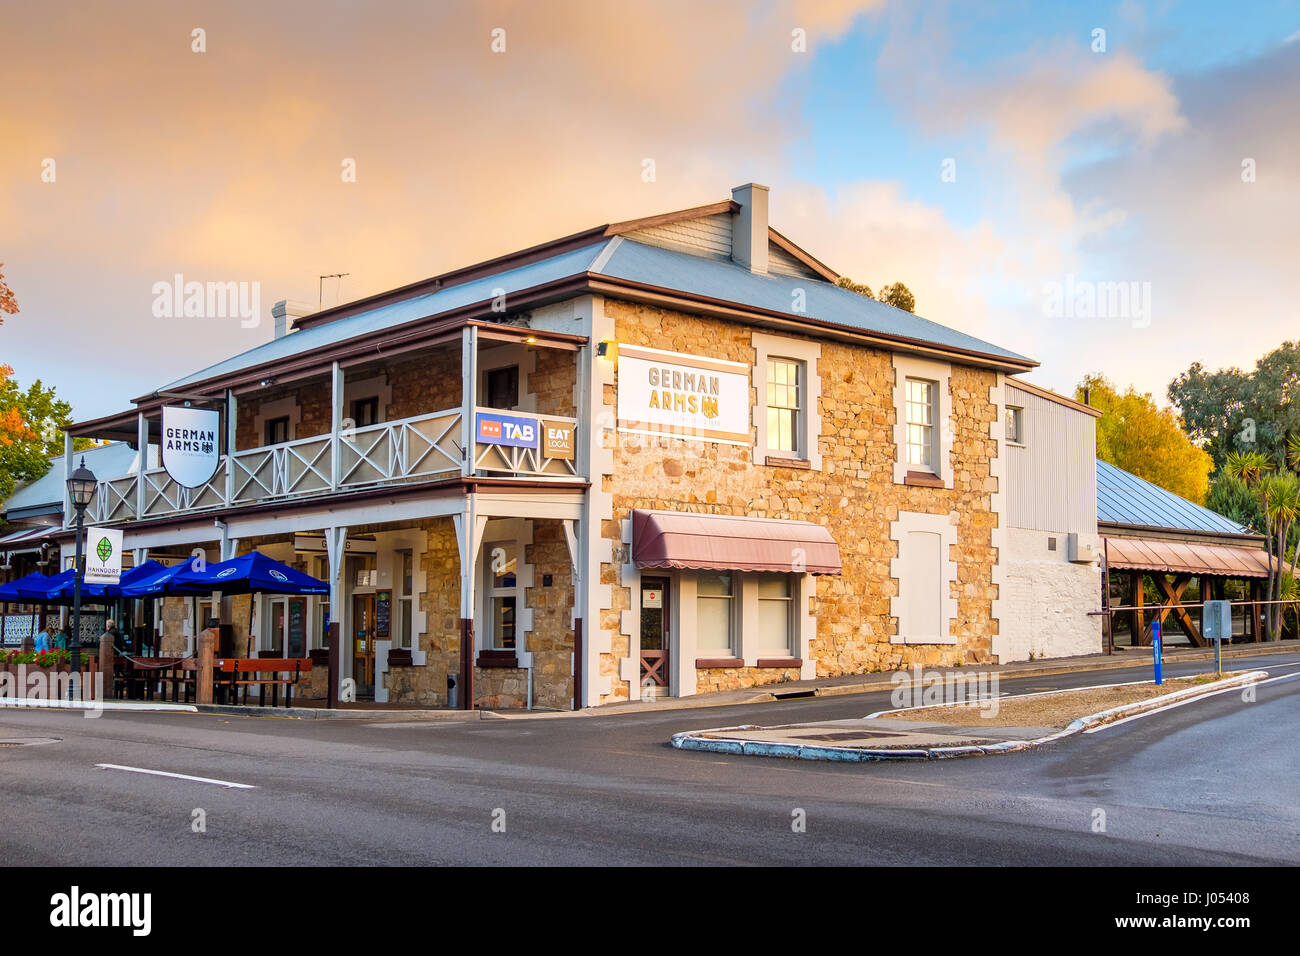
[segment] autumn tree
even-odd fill
[[[5,281],[3,270],[3,263],[0,263],[0,312],[11,314],[15,314],[19,311],[16,298],[14,294]],[[0,316],[0,324],[3,324],[3,318]]]
[[[1096,453],[1098,458],[1198,504],[1204,503],[1209,485],[1208,476],[1212,468],[1211,456],[1194,444],[1183,431],[1181,421],[1173,410],[1159,408],[1149,393],[1138,393],[1131,386],[1121,394],[1112,382],[1099,374],[1086,376],[1076,390],[1076,398],[1082,401],[1086,388],[1091,406],[1102,413],[1096,424]]]
[[[71,407],[69,403],[57,399],[53,388],[45,388],[39,379],[25,390],[19,386],[10,366],[0,366],[0,501],[9,498],[19,482],[30,482],[44,475],[50,466],[50,459],[63,453],[63,430],[71,421]],[[90,442],[84,439],[77,442],[79,447],[86,447]]]

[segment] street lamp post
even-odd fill
[[[81,464],[67,480],[69,498],[75,510],[76,518],[76,536],[74,578],[73,631],[70,643],[71,658],[68,697],[70,702],[74,700],[74,684],[80,681],[80,653],[81,635],[80,630],[82,569],[83,523],[85,510],[96,492],[97,480],[93,472],[86,468],[83,455]]]

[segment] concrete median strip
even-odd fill
[[[1024,739],[1014,739],[1012,728],[992,726],[978,733],[962,728],[948,728],[937,734],[902,728],[892,733],[864,726],[859,732],[847,731],[821,735],[827,738],[872,740],[872,746],[837,746],[778,739],[783,735],[794,738],[792,731],[846,726],[850,721],[827,722],[769,727],[746,725],[678,733],[670,739],[674,749],[757,756],[840,762],[857,762],[938,760],[1009,753],[1030,749],[1114,722],[1264,680],[1270,676],[1267,671],[1259,670],[1113,708],[1075,719],[1061,730]],[[893,747],[878,738],[892,737],[899,742]],[[1052,693],[1068,693],[1082,689],[1075,688]],[[1010,739],[995,739],[1005,733]],[[934,738],[926,745],[925,737]],[[989,739],[955,739],[960,737]]]

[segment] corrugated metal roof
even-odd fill
[[[1099,522],[1208,533],[1251,534],[1250,530],[1217,513],[1189,501],[1104,461],[1097,460],[1097,516]]]
[[[796,319],[810,318],[863,330],[1028,362],[1023,356],[958,331],[819,280],[781,275],[757,275],[734,263],[651,246],[618,236],[534,263],[289,334],[162,386],[159,390],[174,390],[271,361],[283,360],[326,346],[491,299],[503,289],[507,296],[535,286],[589,272],[785,313]],[[802,290],[803,311],[796,312],[796,290]]]
[[[1021,355],[956,330],[828,283],[810,278],[781,275],[757,275],[732,262],[697,256],[623,239],[600,272],[607,275],[785,313],[796,319],[807,318],[833,323],[860,330],[896,336],[1023,361],[1032,361]],[[803,312],[794,311],[798,300],[802,298]]]
[[[585,272],[607,243],[596,244],[510,270],[306,329],[283,336],[163,386],[158,391],[175,390],[218,376],[235,372],[267,362],[282,360],[367,334],[385,331],[407,323],[494,298],[501,289],[508,296],[532,287]]]
[[[1222,545],[1189,544],[1153,539],[1106,537],[1107,567],[1117,569],[1259,578],[1267,577],[1270,573],[1269,554],[1260,549]]]
[[[21,487],[0,505],[0,511],[9,512],[36,507],[62,504],[64,491],[65,474],[63,455],[51,459],[51,467],[42,477]],[[109,480],[123,477],[129,473],[136,458],[136,451],[125,442],[116,442],[79,451],[74,456],[78,463],[84,457],[88,468],[101,480]],[[151,446],[149,467],[156,467],[156,446]]]

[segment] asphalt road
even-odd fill
[[[918,764],[839,765],[674,751],[666,742],[675,731],[746,723],[768,724],[859,716],[890,706],[887,693],[612,716],[584,715],[430,722],[107,713],[97,720],[58,711],[0,710],[0,739],[49,738],[55,743],[0,747],[0,865],[189,865],[667,864],[1196,865],[1300,863],[1300,759],[1300,675],[1259,686],[1253,704],[1229,693],[1020,754]],[[1142,679],[1150,668],[1004,680],[1003,693]],[[1268,668],[1277,677],[1300,674],[1300,654],[1233,660],[1232,668]],[[111,764],[247,784],[250,790],[100,767]],[[1170,676],[1202,672],[1206,663],[1168,666]],[[807,822],[803,833],[791,826],[799,815]]]

